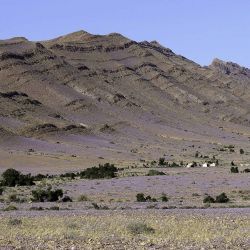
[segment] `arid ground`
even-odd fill
[[[33,42],[22,37],[0,40],[0,174],[11,167],[21,172],[17,184],[1,175],[0,200],[0,249],[174,249],[198,250],[203,249],[250,249],[250,70],[237,64],[216,59],[209,66],[203,67],[154,41],[135,42],[117,33],[106,35],[94,35],[80,31],[47,41]],[[106,163],[114,164],[117,169],[114,175],[103,177],[87,177],[82,173],[88,169]],[[50,201],[53,190],[62,190],[63,194],[59,199]],[[69,171],[77,176],[61,176]],[[51,175],[35,178],[38,174]],[[43,197],[34,199],[35,193]],[[28,185],[27,178],[33,180]]]

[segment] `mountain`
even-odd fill
[[[0,41],[0,154],[1,160],[0,167],[17,167],[25,169],[39,168],[45,171],[79,168],[107,161],[125,165],[133,164],[139,161],[148,161],[155,160],[164,155],[169,160],[190,160],[196,150],[209,154],[218,153],[215,148],[223,145],[234,144],[245,148],[249,147],[250,127],[250,70],[233,63],[215,59],[210,66],[203,67],[154,41],[135,42],[117,33],[106,35],[92,35],[82,30],[52,40],[33,42],[21,37]],[[225,155],[221,155],[223,161],[229,158]]]

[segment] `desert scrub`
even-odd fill
[[[230,169],[231,173],[239,173],[238,167],[234,166],[236,167],[232,166]]]
[[[104,165],[100,165],[97,167],[88,168],[85,170],[80,172],[80,177],[82,178],[93,179],[97,179],[112,178],[116,177],[118,170],[114,165],[115,164],[105,163]]]
[[[154,198],[153,198],[150,196],[149,195],[145,197],[143,193],[138,193],[136,196],[136,201],[139,202],[154,202],[158,201]]]
[[[154,233],[155,231],[155,229],[149,226],[145,223],[139,222],[138,223],[134,222],[130,224],[127,227],[128,232],[134,235],[141,234],[145,234]]]
[[[8,225],[13,226],[17,226],[22,224],[22,220],[17,218],[10,218],[8,222]]]
[[[80,195],[77,199],[78,202],[82,202],[89,201],[89,198],[85,195]]]
[[[220,195],[216,196],[215,202],[218,203],[225,203],[229,202],[229,199],[225,193],[221,193]]]
[[[203,203],[215,203],[215,200],[212,196],[208,195],[203,199]]]
[[[221,193],[220,195],[216,196],[215,200],[212,196],[208,195],[203,199],[203,203],[225,203],[229,202],[229,199],[225,193]]]
[[[163,175],[167,175],[165,173],[157,170],[152,169],[148,171],[150,172],[147,173],[147,176],[152,176]]]
[[[5,211],[14,211],[19,209],[17,207],[13,205],[10,205],[6,207],[2,210]]]
[[[99,205],[96,203],[92,203],[93,208],[97,210],[109,210],[109,207],[104,205],[104,206]]]
[[[71,249],[72,245],[76,245],[78,249],[95,249],[97,244],[101,244],[114,239],[120,239],[127,244],[127,249],[143,248],[141,243],[145,243],[156,244],[161,249],[168,249],[169,244],[174,249],[200,249],[217,243],[219,237],[218,245],[213,248],[222,249],[242,249],[240,246],[247,246],[249,237],[249,230],[250,224],[249,215],[225,215],[219,214],[216,218],[212,215],[205,216],[201,214],[185,214],[169,215],[156,211],[154,212],[147,210],[147,212],[136,211],[126,212],[119,212],[109,211],[109,217],[106,213],[84,214],[80,216],[70,216],[48,215],[37,217],[22,217],[22,225],[13,228],[8,225],[9,217],[2,217],[0,221],[1,234],[0,245],[6,245],[11,241],[17,246],[25,242],[28,244],[25,249],[31,249],[34,242],[41,245],[45,249],[56,249],[63,244],[66,249]],[[138,241],[138,236],[131,233],[128,228],[134,224],[142,223],[154,230],[154,233],[142,233],[142,241]],[[239,248],[235,248],[235,242],[240,242]],[[110,249],[110,245],[105,248],[105,243],[101,249]],[[68,241],[64,241],[65,237]],[[32,239],[32,241],[26,239]]]
[[[162,193],[162,194],[160,198],[162,202],[168,202],[169,199],[168,198],[166,195],[167,194]]]
[[[53,189],[50,187],[47,189],[42,189],[32,190],[32,196],[33,196],[32,200],[36,202],[46,202],[44,201],[51,202],[57,201],[63,196],[63,192],[62,189],[51,190]]]
[[[2,175],[1,185],[4,186],[10,187],[21,186],[30,186],[35,185],[34,180],[34,178],[29,174],[25,175],[14,169],[10,168],[3,172]]]

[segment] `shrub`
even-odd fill
[[[152,176],[163,175],[167,175],[165,173],[160,171],[151,169],[151,171],[150,169],[147,175],[148,176]]]
[[[157,199],[153,198],[152,199],[150,195],[149,197],[149,195],[145,197],[143,193],[138,193],[136,196],[137,203],[138,202],[149,202],[147,201],[152,202],[157,202]]]
[[[218,203],[225,203],[229,202],[229,199],[225,193],[221,193],[220,195],[216,196],[215,202]]]
[[[60,200],[63,202],[72,202],[72,200],[69,196],[65,196]]]
[[[110,208],[107,206],[101,206],[96,203],[92,203],[92,207],[93,205],[94,209],[101,210],[107,210]]]
[[[212,197],[208,195],[209,196],[207,196],[203,199],[203,203],[215,203],[215,199]]]
[[[20,172],[14,169],[10,168],[3,172],[2,177],[2,185],[4,186],[13,187],[17,185],[22,186],[30,186],[35,184],[34,181],[34,179],[30,174],[26,175],[21,174]]]
[[[239,173],[238,167],[234,167],[232,166],[230,170],[232,174],[233,173]]]
[[[231,166],[235,166],[235,165],[234,161],[231,161]]]
[[[167,198],[166,194],[162,194],[161,199],[162,202],[168,202],[168,198]]]
[[[46,189],[48,190],[39,189],[35,190],[32,191],[33,201],[43,202],[47,201],[48,202],[52,202],[60,200],[58,199],[63,196],[63,193],[62,189],[51,190],[51,188]]]
[[[0,187],[0,195],[2,195],[4,191],[4,188],[2,187]]]
[[[87,201],[89,200],[87,196],[83,195],[80,195],[77,200],[78,201],[80,202]]]
[[[11,202],[19,202],[20,200],[17,196],[16,194],[11,194],[8,196],[8,200]]]
[[[250,169],[246,168],[248,169],[244,169],[243,172],[244,173],[250,173]]]
[[[40,211],[44,210],[44,208],[40,206],[41,207],[30,207],[30,209],[28,210]]]
[[[8,225],[14,226],[21,225],[22,224],[22,220],[20,219],[14,218],[10,218],[8,222]]]
[[[180,167],[182,166],[177,163],[173,162],[174,163],[170,163],[169,166],[170,167]]]
[[[12,169],[7,169],[7,170],[3,172],[2,176],[3,180],[2,182],[4,186],[7,186],[12,187],[16,185],[17,185],[18,181],[19,181],[20,173],[21,172],[15,171],[17,170],[10,168]]]
[[[162,157],[160,158],[159,159],[158,165],[162,166],[166,165],[165,158]]]
[[[60,210],[59,206],[53,206],[47,209],[49,210],[53,210],[57,211]]]
[[[18,210],[16,206],[12,205],[10,205],[2,210],[7,211],[11,211]]]
[[[147,234],[154,233],[155,231],[155,229],[151,227],[144,223],[141,222],[135,223],[136,222],[132,223],[127,226],[127,230],[132,234],[134,235],[143,234]]]
[[[72,179],[76,179],[74,178],[77,177],[78,173],[68,172],[69,173],[61,174],[60,177],[64,177]]]
[[[98,209],[96,210],[100,209],[99,205],[96,203],[92,203],[92,207],[93,205],[94,209]]]
[[[244,150],[242,149],[240,149],[240,154],[244,154]]]
[[[145,198],[143,193],[138,193],[136,196],[137,202],[146,202],[146,198]]]
[[[118,170],[114,165],[109,163],[105,163],[104,165],[99,165],[99,167],[96,167],[88,168],[80,173],[81,178],[94,179],[112,178],[116,177],[116,174]]]

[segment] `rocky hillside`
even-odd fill
[[[98,159],[108,161],[132,162],[142,158],[152,160],[165,153],[170,156],[177,155],[176,150],[182,151],[196,143],[205,149],[212,148],[214,144],[249,144],[250,128],[250,70],[231,62],[227,63],[217,59],[208,67],[202,67],[196,63],[164,47],[157,42],[136,42],[116,33],[102,36],[80,31],[48,41],[32,42],[22,37],[5,40],[0,40],[0,121],[1,147],[3,154],[12,151],[14,160],[17,150],[20,154],[31,148],[40,153],[39,158],[50,154],[75,155],[80,158],[78,163],[76,159],[75,168],[84,159],[83,165]],[[7,164],[13,164],[6,154]],[[67,165],[65,161],[61,159],[61,165]],[[36,164],[36,160],[32,159],[32,164]]]

